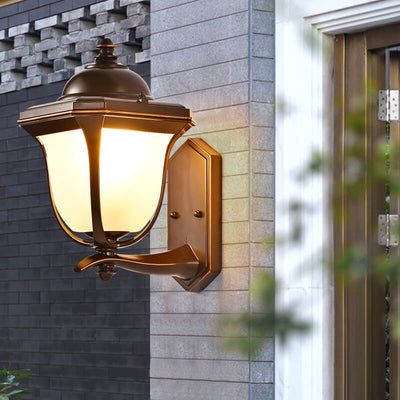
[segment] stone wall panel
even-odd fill
[[[264,1],[160,0],[152,0],[151,29],[152,94],[157,99],[182,103],[192,109],[197,124],[184,137],[201,137],[222,155],[223,165],[222,196],[222,272],[201,294],[185,293],[175,284],[155,277],[150,280],[151,294],[151,399],[197,399],[218,400],[273,399],[273,341],[267,337],[265,346],[251,359],[223,347],[223,315],[252,310],[249,292],[252,283],[260,272],[271,273],[274,267],[274,250],[265,245],[265,241],[272,242],[274,229],[274,27],[273,1]],[[150,245],[161,249],[166,235],[151,231]],[[224,364],[234,372],[227,378],[219,369]],[[169,364],[175,365],[177,370],[169,371]],[[183,139],[177,142],[176,147],[183,143]]]

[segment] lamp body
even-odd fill
[[[113,53],[115,47],[109,39],[104,39],[98,47],[100,52],[95,61],[70,79],[65,86],[61,97],[55,102],[29,108],[21,113],[19,124],[38,140],[42,147],[47,165],[49,189],[56,218],[66,233],[77,242],[106,251],[130,245],[141,239],[151,228],[159,211],[164,191],[169,153],[176,140],[195,123],[189,110],[178,104],[153,102],[146,82],[137,74],[118,62]]]
[[[49,187],[54,211],[60,225],[71,238],[82,244],[108,250],[131,245],[139,240],[149,231],[157,216],[164,192],[168,160],[171,148],[177,139],[194,124],[190,111],[179,105],[164,104],[150,101],[141,103],[136,100],[124,100],[108,98],[69,98],[29,109],[22,113],[19,123],[38,140],[41,145],[46,158]]]
[[[107,281],[115,273],[114,266],[142,273],[168,275],[174,276],[186,290],[201,291],[220,272],[221,157],[204,143],[193,142],[179,158],[187,160],[188,173],[199,163],[196,174],[198,182],[203,182],[204,199],[198,189],[199,185],[193,184],[193,194],[185,194],[179,204],[181,210],[171,212],[175,218],[180,215],[185,224],[177,223],[179,233],[171,235],[174,248],[165,253],[153,255],[115,255],[118,248],[129,246],[143,238],[147,234],[157,218],[163,200],[169,156],[173,145],[195,123],[190,110],[181,105],[154,101],[144,80],[125,66],[117,63],[113,52],[114,46],[110,40],[104,39],[95,63],[88,66],[68,81],[60,98],[55,102],[31,107],[21,113],[18,123],[40,143],[46,160],[49,188],[53,209],[58,222],[67,235],[78,243],[95,248],[98,254],[83,259],[74,269],[78,272],[98,265],[100,278]],[[191,218],[205,218],[201,223],[192,223]],[[198,209],[198,201],[201,197],[204,201],[200,203],[205,210]],[[186,165],[179,163],[178,171],[186,169]],[[196,233],[189,235],[189,229],[196,229]],[[187,239],[192,238],[194,249]],[[178,184],[178,192],[185,189]],[[211,192],[215,196],[211,202]]]

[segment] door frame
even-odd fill
[[[301,248],[285,247],[276,249],[276,276],[282,288],[277,304],[288,304],[298,300],[309,307],[302,314],[314,323],[314,330],[307,338],[295,337],[284,346],[276,342],[275,351],[275,400],[287,400],[334,399],[334,338],[333,334],[334,320],[334,287],[331,275],[318,269],[300,280],[297,260],[304,257],[313,262],[312,255],[318,248],[326,248],[328,257],[332,258],[333,226],[328,204],[331,179],[328,175],[323,178],[313,177],[308,180],[306,189],[299,187],[293,177],[293,171],[304,168],[308,156],[312,150],[333,151],[333,100],[334,34],[349,33],[362,28],[369,28],[400,21],[398,2],[390,0],[384,1],[331,0],[302,4],[303,9],[298,9],[292,0],[276,2],[276,54],[276,90],[278,101],[288,106],[290,113],[282,113],[278,108],[276,115],[276,229],[277,236],[290,227],[290,219],[284,212],[283,207],[294,193],[302,189],[305,198],[319,198],[321,206],[312,216],[304,215],[310,221],[307,236]],[[300,33],[313,38],[311,51]],[[316,266],[319,259],[314,259]]]

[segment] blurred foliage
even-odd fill
[[[285,310],[280,309],[278,313],[275,309],[275,293],[276,291],[274,275],[266,273],[260,273],[255,277],[251,292],[251,303],[253,309],[251,313],[244,313],[225,318],[222,320],[224,335],[224,342],[226,346],[233,348],[244,354],[256,354],[264,344],[267,338],[275,337],[285,343],[288,336],[293,333],[306,333],[310,328],[309,324],[296,318],[293,312],[293,307],[290,307]]]
[[[400,161],[391,165],[391,160],[400,160],[400,140],[391,143],[388,139],[390,126],[382,122],[381,136],[371,148],[368,161],[365,156],[366,120],[366,109],[376,102],[378,89],[375,82],[366,82],[364,96],[354,100],[350,106],[346,122],[346,139],[343,163],[344,167],[344,182],[333,182],[330,190],[332,195],[331,212],[333,218],[340,218],[343,223],[348,217],[341,198],[346,197],[346,201],[357,203],[371,187],[380,187],[383,207],[381,214],[390,211],[390,198],[400,197]],[[296,307],[290,304],[285,308],[275,306],[279,285],[273,274],[264,273],[252,279],[250,311],[222,319],[222,326],[224,341],[226,345],[252,357],[268,338],[275,337],[284,344],[290,335],[307,333],[312,327],[308,322],[300,319],[296,314]],[[397,282],[400,277],[400,255],[395,252],[389,256],[389,250],[382,246],[379,251],[371,252],[367,245],[355,243],[344,248],[340,254],[335,254],[334,262],[326,258],[322,264],[334,274],[337,284],[350,285],[368,275],[372,275],[387,285]],[[268,246],[274,246],[275,251],[279,251],[279,246],[284,245],[292,246],[301,244],[306,229],[303,220],[313,209],[312,198],[309,202],[298,199],[292,199],[286,208],[291,222],[291,229],[284,238],[266,240]],[[306,184],[310,177],[319,175],[326,179],[332,180],[334,162],[332,153],[324,154],[319,151],[313,151],[305,168],[296,175],[299,182]],[[400,320],[394,320],[390,332],[400,337]],[[400,225],[393,232],[400,238]],[[390,309],[390,296],[386,300],[388,313]],[[324,249],[316,249],[317,252],[324,253]],[[315,267],[310,265],[309,271]],[[304,268],[299,268],[304,274]]]
[[[20,370],[10,371],[5,368],[0,371],[0,400],[7,400],[11,399],[16,400],[20,400],[22,394],[26,394],[31,393],[25,389],[19,387],[20,383],[19,380],[27,377],[32,376],[28,369],[24,369]]]

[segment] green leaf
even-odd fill
[[[9,371],[5,368],[0,371],[0,376],[4,377],[4,381],[0,383],[0,388],[1,386],[0,393],[0,400],[11,400],[9,399],[17,400],[21,400],[20,394],[31,393],[23,388],[17,388],[20,384],[19,379],[28,377],[33,375],[29,371],[29,369],[22,369],[13,371]],[[8,393],[4,393],[9,390],[12,390]]]
[[[18,380],[22,378],[29,377],[33,375],[32,373],[25,373],[27,374],[22,374],[17,376],[16,379],[18,379]]]
[[[10,371],[10,374],[17,375],[17,374],[24,373],[30,371],[30,369],[22,369],[20,370]]]
[[[19,390],[15,390],[8,393],[7,395],[10,397],[17,394],[25,393],[26,392],[22,389],[17,389]]]

